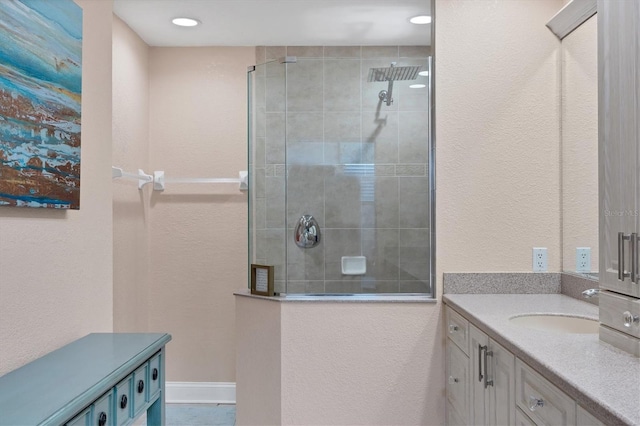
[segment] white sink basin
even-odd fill
[[[597,334],[599,330],[599,321],[582,317],[542,314],[529,314],[510,318],[511,323],[520,326],[537,330],[561,333],[584,334]]]

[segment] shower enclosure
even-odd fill
[[[432,294],[435,286],[433,256],[434,227],[433,204],[433,161],[431,117],[431,59],[429,46],[348,46],[340,47],[258,48],[257,58],[265,61],[248,70],[249,156],[249,263],[275,266],[275,292],[290,294],[351,294],[374,293]]]

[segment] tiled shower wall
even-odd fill
[[[429,46],[305,46],[290,47],[256,47],[256,63],[261,64],[286,56],[297,56],[297,63],[287,65],[285,85],[285,66],[276,61],[256,68],[254,75],[251,162],[253,176],[252,213],[252,262],[275,266],[276,291],[291,293],[430,293],[429,249],[430,245],[428,163],[428,89],[410,89],[409,84],[427,83],[427,77],[419,76],[415,81],[395,81],[393,91],[394,102],[390,107],[379,101],[378,93],[387,87],[387,82],[368,82],[369,68],[379,67],[420,65],[426,71]],[[319,223],[322,234],[321,245],[303,250],[295,245],[292,231],[302,214],[312,214]],[[341,256],[361,256],[367,257],[367,273],[361,276],[349,276],[341,274]]]

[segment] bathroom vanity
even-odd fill
[[[444,294],[447,373],[447,424],[466,425],[502,424],[535,425],[549,424],[562,425],[640,424],[640,360],[598,339],[598,307],[561,294]],[[527,321],[511,320],[526,314],[546,314],[578,317],[575,325],[569,325],[564,329],[554,329]]]

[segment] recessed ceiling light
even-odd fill
[[[433,21],[432,20],[431,16],[421,15],[417,16],[415,16],[411,18],[410,17],[410,22],[414,24],[418,24],[421,25],[425,24],[429,24]]]
[[[418,74],[418,75],[423,76],[428,76],[429,74],[429,72],[427,71],[420,71]]]
[[[191,18],[187,18],[181,17],[183,18],[176,18],[172,19],[172,23],[178,26],[189,27],[197,26],[200,22],[197,20]]]
[[[415,89],[424,88],[427,86],[424,84],[413,84],[409,86],[410,88]]]

